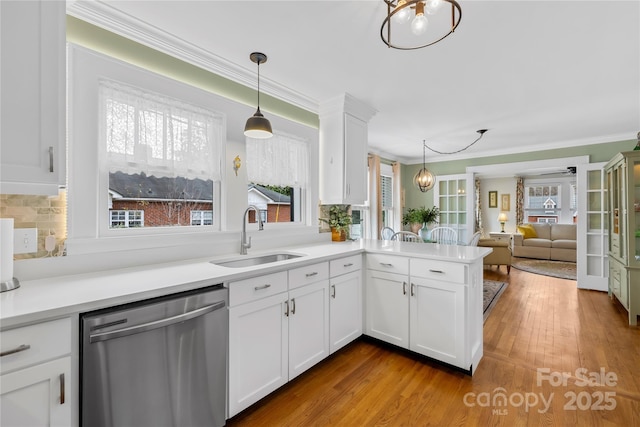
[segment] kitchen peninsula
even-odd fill
[[[78,326],[80,314],[87,312],[223,283],[229,290],[230,329],[236,327],[234,310],[245,310],[251,304],[271,298],[288,311],[302,310],[302,289],[316,289],[327,309],[326,318],[320,327],[327,329],[324,333],[326,345],[314,361],[284,373],[278,387],[362,334],[402,347],[459,368],[472,375],[482,357],[482,258],[491,252],[491,248],[367,240],[353,242],[320,244],[282,248],[267,252],[295,254],[299,257],[252,266],[232,268],[211,263],[237,259],[239,255],[202,259],[89,274],[25,281],[20,288],[0,295],[0,325],[2,329],[2,352],[9,350],[9,346],[26,344],[38,349],[38,342],[24,343],[4,338],[40,336],[47,327],[55,332],[58,343],[53,354],[44,353],[44,359],[30,359],[22,363],[17,359],[30,356],[28,351],[4,357],[0,366],[2,375],[15,375],[37,366],[40,360],[50,363],[64,359],[67,366],[66,415],[70,425],[77,425],[79,386],[79,341]],[[232,373],[239,370],[238,360],[230,357],[229,404],[227,416],[231,417],[270,392],[254,393]],[[342,294],[344,278],[349,278],[353,306],[343,306],[335,312],[333,304]],[[270,293],[258,296],[260,277],[279,278],[264,290]],[[229,352],[237,351],[242,342],[231,342]],[[340,330],[338,318],[350,326]],[[251,252],[244,257],[256,257],[265,253]],[[353,319],[352,313],[358,313],[354,330]],[[31,335],[20,333],[28,328]]]

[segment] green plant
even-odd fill
[[[408,225],[413,223],[428,224],[433,223],[437,223],[439,215],[439,209],[434,206],[428,209],[424,207],[416,208],[409,208],[403,216],[402,219],[402,225]]]
[[[328,212],[325,206],[323,210],[327,216],[319,220],[323,222],[340,232],[344,231],[348,233],[349,231],[349,227],[352,223],[352,219],[349,213],[349,205],[330,205]]]

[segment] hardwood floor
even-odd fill
[[[227,426],[472,426],[476,425],[511,426],[640,426],[640,327],[628,327],[626,310],[602,292],[577,290],[575,282],[527,273],[514,269],[507,276],[502,266],[502,272],[485,268],[485,278],[508,281],[509,285],[484,324],[484,356],[472,377],[445,366],[398,349],[364,339],[356,341],[319,364],[274,393],[228,421]],[[596,379],[597,385],[586,384],[584,377]],[[605,378],[595,378],[603,369]]]

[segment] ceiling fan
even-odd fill
[[[574,166],[569,166],[564,169],[556,171],[547,172],[547,173],[540,174],[540,176],[551,175],[556,175],[560,174],[564,176],[572,176],[576,174],[576,167]]]

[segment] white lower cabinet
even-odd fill
[[[229,332],[229,377],[228,416],[231,417],[263,398],[329,355],[329,308],[328,263],[314,265],[230,283]],[[234,294],[241,294],[245,297],[233,298]]]
[[[468,366],[464,366],[464,353],[465,291],[465,285],[453,285],[449,283],[412,277],[410,287],[410,295],[409,320],[410,328],[409,349],[416,352],[468,370]]]
[[[36,365],[14,372],[2,375],[0,379],[0,423],[3,427],[18,426],[71,426],[71,415],[69,397],[71,370],[71,357],[65,357],[52,361]]]
[[[473,371],[482,356],[482,267],[480,263],[468,264],[374,254],[373,258],[367,255],[366,313],[365,331],[367,335],[466,370]]]
[[[362,254],[337,260],[330,261],[330,295],[329,304],[330,312],[329,316],[330,322],[330,350],[331,354],[361,336],[363,328],[362,309]]]
[[[72,426],[71,397],[72,399],[71,350],[71,321],[67,318],[0,332],[1,341],[0,375],[0,423],[3,427],[18,426]]]

